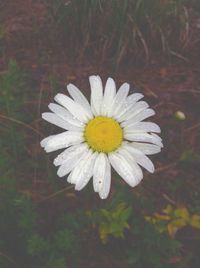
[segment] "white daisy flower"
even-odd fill
[[[71,98],[63,94],[56,94],[55,101],[59,104],[50,103],[49,108],[51,112],[42,113],[42,118],[51,123],[66,130],[60,134],[52,135],[42,140],[41,145],[47,153],[60,149],[65,149],[62,153],[57,156],[54,161],[54,165],[59,167],[57,173],[59,177],[68,176],[67,181],[75,185],[75,190],[80,190],[84,188],[92,177],[94,190],[103,199],[107,198],[110,191],[111,183],[111,166],[115,169],[118,174],[132,187],[136,186],[143,178],[143,173],[140,166],[152,173],[154,172],[154,166],[152,162],[146,155],[158,154],[163,146],[162,140],[156,133],[160,133],[160,129],[157,124],[149,122],[140,122],[155,114],[154,110],[150,109],[148,104],[141,100],[144,96],[139,93],[134,93],[128,96],[130,84],[124,83],[116,93],[116,84],[112,78],[108,78],[106,83],[104,93],[102,82],[99,76],[90,76],[89,80],[91,88],[91,95],[90,104],[77,87],[71,84],[67,86],[68,91]]]

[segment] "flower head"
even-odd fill
[[[59,104],[50,103],[49,108],[52,112],[43,113],[42,118],[55,125],[64,129],[65,131],[59,134],[49,136],[41,141],[41,145],[48,153],[60,149],[65,149],[62,153],[57,156],[54,161],[54,166],[59,166],[57,174],[61,177],[68,175],[67,181],[75,185],[75,190],[82,190],[93,176],[93,183],[94,191],[99,193],[100,197],[106,199],[110,191],[111,181],[111,166],[115,169],[118,174],[132,187],[136,186],[143,178],[143,174],[140,165],[153,174],[154,166],[152,162],[146,155],[157,154],[163,146],[161,138],[155,133],[159,133],[160,129],[157,124],[149,122],[141,122],[145,119],[155,114],[154,110],[150,109],[147,103],[141,100],[144,96],[139,93],[134,93],[128,96],[129,90],[129,84],[124,83],[116,93],[116,84],[112,78],[108,78],[106,83],[104,93],[102,82],[99,76],[90,76],[91,95],[90,104],[77,87],[71,84],[67,86],[68,91],[71,98],[63,94],[56,94],[55,101]]]

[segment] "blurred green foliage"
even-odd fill
[[[11,177],[16,171],[17,166],[17,162],[20,161],[20,157],[24,154],[25,148],[24,149],[25,139],[24,132],[20,129],[18,125],[13,123],[12,120],[27,120],[28,116],[30,120],[31,115],[22,111],[24,105],[27,89],[26,90],[27,82],[25,73],[20,70],[17,65],[14,61],[10,61],[7,71],[1,76],[0,81],[1,96],[0,100],[1,114],[2,122],[0,126],[1,133],[0,146],[1,149],[0,166],[2,174],[7,173],[7,175]]]
[[[189,149],[188,149],[184,151],[181,155],[180,159],[181,163],[186,164],[190,164],[195,161],[200,161],[200,153],[194,152],[193,150]]]
[[[152,268],[156,267],[157,268],[184,267],[182,263],[183,261],[183,256],[181,259],[181,250],[180,252],[181,244],[179,241],[170,239],[167,235],[163,234],[159,234],[154,225],[150,225],[144,222],[144,219],[140,217],[132,219],[133,226],[131,231],[134,237],[130,244],[130,247],[127,253],[128,261],[131,265],[131,267],[138,268],[147,267]],[[172,261],[175,260],[175,262]]]

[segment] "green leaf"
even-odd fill
[[[37,234],[33,234],[28,241],[27,250],[28,254],[32,256],[37,256],[42,253],[49,250],[49,242],[39,235]]]

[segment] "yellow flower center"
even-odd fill
[[[112,118],[101,116],[97,116],[89,121],[85,128],[85,134],[84,132],[86,142],[88,143],[91,148],[95,151],[107,153],[111,152],[115,150],[121,145],[123,137],[123,133],[122,129],[117,121],[116,121]]]

